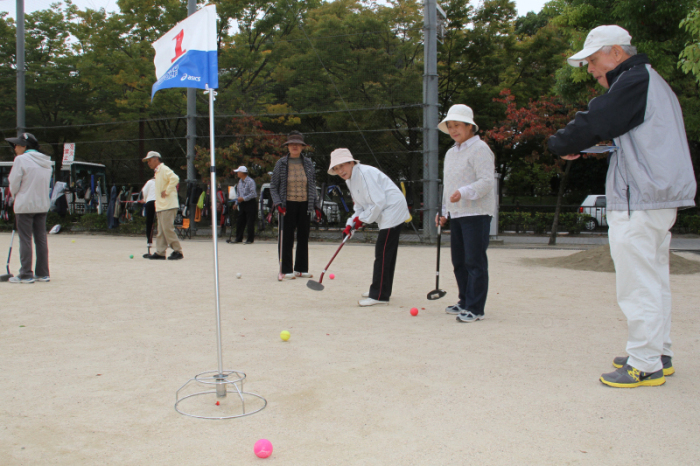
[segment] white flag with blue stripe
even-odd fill
[[[152,44],[156,52],[154,60],[156,71],[157,82],[152,86],[152,98],[158,90],[177,87],[218,89],[218,67],[216,22],[217,18],[215,4],[204,7],[181,22]]]

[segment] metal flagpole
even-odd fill
[[[214,260],[215,292],[216,294],[216,324],[218,367],[219,375],[221,379],[225,379],[223,372],[221,328],[220,305],[219,272],[218,255],[217,209],[217,193],[215,155],[214,118],[214,103],[217,92],[213,89],[208,89],[204,92],[209,94],[210,144],[210,157],[211,165],[210,169],[211,181],[210,195],[211,201],[212,233]],[[217,396],[222,397],[226,396],[226,388],[224,383],[217,384]]]
[[[210,157],[212,229],[216,302],[216,326],[217,348],[218,370],[200,373],[177,390],[175,408],[179,413],[193,417],[204,419],[214,419],[218,420],[235,418],[257,413],[266,407],[267,401],[262,396],[252,393],[243,391],[243,386],[246,376],[243,372],[223,369],[219,279],[218,250],[218,239],[216,209],[217,200],[216,193],[216,174],[214,124],[214,103],[217,92],[207,86],[205,93],[209,95],[210,141]],[[201,395],[215,394],[218,400],[213,409],[211,405],[200,406],[198,410],[200,414],[182,410],[180,404],[185,400]],[[181,397],[180,394],[192,381],[207,386],[215,385],[215,389],[190,394]],[[236,403],[225,402],[229,387],[235,388],[230,392],[237,394],[240,402],[240,413],[229,414],[219,411],[220,409],[230,411]],[[246,398],[255,402],[253,411],[246,411]]]

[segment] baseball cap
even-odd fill
[[[159,152],[153,151],[149,151],[144,159],[141,160],[143,161],[147,161],[147,160],[155,157],[163,159],[162,158]]]
[[[233,171],[236,172],[248,173],[248,171],[246,167],[244,166],[239,166],[239,168]]]
[[[626,30],[616,25],[604,25],[593,29],[589,33],[584,44],[584,49],[568,58],[567,61],[571,66],[580,67],[588,63],[586,58],[590,56],[606,46],[621,45],[631,45],[631,36]]]
[[[19,137],[13,138],[7,138],[4,140],[13,146],[13,147],[17,145],[27,147],[32,149],[36,149],[39,147],[39,143],[36,137],[30,133],[24,132]]]

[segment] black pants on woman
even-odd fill
[[[294,272],[299,272],[304,273],[308,272],[308,244],[310,228],[310,220],[308,212],[308,201],[299,202],[287,201],[286,206],[286,213],[283,218],[282,237],[282,273],[286,274]],[[296,254],[294,265],[292,265],[292,254],[295,232],[296,230],[297,242]]]
[[[236,242],[242,242],[244,234],[244,227],[247,232],[247,236],[246,243],[253,243],[254,239],[255,221],[257,217],[257,199],[250,199],[252,200],[245,201],[238,204],[238,215],[236,227]]]
[[[156,215],[155,204],[156,201],[149,201],[145,203],[146,223],[146,229],[147,243],[152,245],[153,233],[153,228],[154,220]]]
[[[489,240],[490,226],[492,217],[488,215],[478,215],[455,218],[450,221],[451,252],[453,267],[459,290],[459,306],[479,316],[484,316],[489,282],[487,251]]]
[[[375,258],[373,270],[373,277],[369,292],[369,297],[376,300],[383,301],[389,301],[392,291],[393,281],[398,250],[400,233],[403,227],[403,223],[394,227],[380,230],[375,247]]]

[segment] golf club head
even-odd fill
[[[446,291],[439,289],[435,289],[427,294],[427,299],[430,300],[436,300],[441,298],[445,296],[446,295]]]
[[[307,287],[311,289],[316,291],[320,291],[324,289],[324,285],[322,283],[314,281],[315,280],[309,280],[307,283]]]
[[[6,274],[1,276],[0,277],[0,282],[5,282],[9,281],[10,278],[14,276],[11,274]]]

